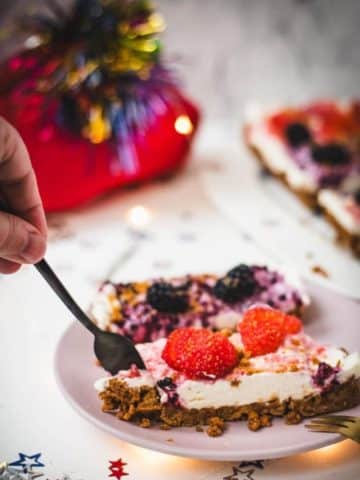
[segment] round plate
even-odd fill
[[[104,371],[95,364],[92,343],[92,337],[79,323],[74,323],[66,331],[58,344],[55,360],[55,371],[58,384],[66,399],[82,416],[102,429],[125,441],[150,449],[174,455],[221,461],[263,459],[281,457],[321,447],[342,440],[339,435],[308,432],[303,424],[287,426],[282,419],[277,419],[272,427],[253,432],[248,430],[245,422],[229,423],[226,432],[220,437],[212,438],[203,433],[196,432],[194,428],[181,428],[165,431],[158,428],[144,429],[118,419],[101,411],[101,403],[93,387],[94,381],[104,375]],[[360,305],[354,301],[318,285],[305,282],[313,302],[304,320],[306,331],[322,342],[333,343],[346,348],[350,351],[355,351],[360,343],[359,319],[360,315]],[[360,406],[345,412],[354,415],[360,415]]]

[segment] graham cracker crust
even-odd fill
[[[248,428],[254,432],[264,427],[271,426],[273,417],[284,417],[286,424],[296,424],[301,422],[303,418],[344,410],[360,404],[360,380],[352,377],[346,383],[333,385],[331,389],[317,395],[310,395],[300,400],[291,399],[281,402],[277,399],[264,403],[255,403],[243,406],[214,408],[188,409],[169,404],[161,404],[158,392],[155,387],[144,386],[130,389],[124,381],[117,379],[111,379],[106,389],[99,394],[104,412],[114,414],[118,419],[133,422],[143,427],[160,424],[160,428],[166,429],[185,426],[194,426],[198,428],[207,425],[207,435],[214,436],[222,435],[228,421],[247,421]]]
[[[254,146],[250,144],[247,138],[247,133],[248,129],[246,125],[243,130],[243,136],[245,143],[263,169],[279,180],[293,193],[297,196],[304,205],[312,210],[316,210],[324,213],[324,218],[335,228],[337,237],[336,238],[337,243],[351,250],[355,257],[360,258],[360,237],[357,235],[353,235],[348,232],[338,223],[336,219],[319,204],[317,200],[317,193],[311,193],[301,190],[294,189],[288,182],[285,175],[274,171],[270,168],[264,158],[263,154]]]

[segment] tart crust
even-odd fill
[[[347,409],[360,404],[360,379],[351,378],[342,384],[335,384],[329,389],[317,395],[309,395],[299,400],[289,399],[282,402],[275,398],[271,401],[264,403],[256,403],[240,406],[226,406],[218,408],[187,409],[169,404],[161,404],[158,392],[155,387],[143,386],[131,389],[124,381],[114,378],[110,380],[106,389],[99,394],[102,401],[102,411],[114,414],[118,419],[133,422],[143,427],[158,424],[165,429],[184,426],[198,426],[208,425],[207,432],[210,436],[220,436],[225,429],[226,421],[247,421],[249,429],[255,431],[263,427],[271,426],[272,417],[284,417],[286,424],[297,424],[304,418]]]

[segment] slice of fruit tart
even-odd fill
[[[318,207],[325,212],[327,217],[336,228],[339,240],[351,248],[355,255],[360,256],[360,227],[358,198],[360,190],[360,100],[342,102],[328,101],[319,101],[296,107],[270,110],[255,106],[249,108],[246,114],[247,119],[244,131],[246,143],[254,153],[266,170],[283,181],[288,188],[295,193],[310,207]],[[354,202],[356,207],[350,208]]]
[[[304,333],[301,319],[267,306],[253,306],[244,312],[233,333],[228,330],[214,332],[208,328],[184,327],[175,329],[168,337],[137,345],[147,370],[138,370],[135,366],[129,370],[119,372],[117,376],[102,378],[95,385],[101,399],[103,411],[116,415],[119,419],[135,422],[144,427],[159,423],[162,428],[188,426],[205,427],[210,437],[222,434],[228,421],[246,420],[250,431],[271,426],[273,417],[284,417],[287,424],[299,423],[303,418],[350,408],[360,403],[360,358],[358,353],[349,354],[341,348],[320,344]]]
[[[349,354],[341,348],[320,344],[305,334],[300,316],[310,301],[299,285],[290,284],[283,274],[260,266],[249,266],[241,264],[222,277],[211,275],[196,275],[173,279],[114,285],[109,283],[104,284],[92,309],[93,316],[102,328],[124,334],[133,340],[145,363],[146,370],[140,370],[135,366],[114,376],[99,379],[95,385],[101,399],[103,411],[145,427],[156,424],[165,429],[183,426],[194,426],[200,430],[205,428],[210,437],[222,434],[228,421],[245,420],[252,431],[271,425],[273,417],[284,417],[288,424],[298,423],[304,417],[345,409],[360,404],[360,358],[358,353]]]

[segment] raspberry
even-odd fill
[[[302,323],[300,319],[295,316],[291,315],[285,315],[284,318],[284,329],[286,334],[295,334],[300,332],[302,328]]]
[[[197,378],[212,379],[222,377],[231,371],[236,365],[238,361],[238,355],[236,350],[232,343],[224,336],[220,333],[214,333],[209,330],[190,327],[178,329],[172,332],[168,338],[162,356],[169,366],[183,373],[190,378]]]
[[[283,312],[264,307],[254,307],[244,313],[243,319],[239,325],[239,329],[245,349],[248,352],[253,356],[262,355],[276,351],[280,346],[285,338],[284,317]]]

